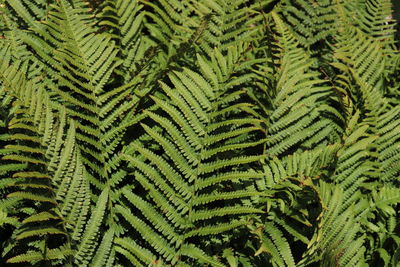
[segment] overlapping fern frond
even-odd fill
[[[5,211],[18,217],[20,220],[12,237],[17,241],[10,240],[8,246],[3,252],[3,258],[21,252],[8,259],[8,263],[35,262],[50,261],[54,263],[72,263],[74,256],[76,262],[80,262],[82,253],[86,256],[93,252],[98,241],[95,233],[99,231],[108,197],[107,191],[103,192],[96,207],[92,209],[90,205],[90,190],[85,168],[81,161],[80,152],[76,144],[76,132],[75,123],[68,118],[65,109],[57,110],[37,79],[31,80],[26,80],[16,66],[8,66],[3,63],[3,73],[9,74],[2,77],[3,85],[3,105],[13,105],[12,118],[7,122],[8,132],[3,139],[7,144],[3,147],[2,158],[3,163],[2,181],[7,182],[8,193],[7,197],[14,206],[4,205]],[[22,212],[15,209],[23,206]]]
[[[146,134],[131,143],[125,153],[128,161],[134,170],[132,174],[139,183],[141,188],[126,189],[122,193],[130,203],[116,209],[120,212],[153,250],[161,255],[163,261],[173,263],[180,261],[191,263],[189,259],[198,253],[202,257],[194,257],[200,262],[221,265],[206,252],[213,249],[207,245],[209,235],[221,235],[245,224],[246,220],[240,220],[237,215],[257,213],[262,211],[242,203],[241,199],[258,195],[256,190],[246,190],[234,189],[243,182],[256,179],[262,176],[254,171],[246,170],[246,166],[258,161],[263,155],[245,155],[246,150],[261,143],[250,137],[261,131],[260,120],[251,117],[246,110],[241,111],[239,107],[249,108],[249,104],[237,102],[240,93],[220,90],[217,86],[213,86],[198,73],[186,69],[168,76],[174,87],[164,83],[160,85],[163,93],[152,97],[158,109],[146,112],[150,122],[141,124]],[[133,248],[121,246],[127,251],[131,252],[138,261],[149,264],[149,259],[156,260],[155,256],[148,258],[134,252]],[[137,194],[142,190],[148,191],[150,199],[145,200]],[[206,61],[199,56],[199,62],[203,68]],[[218,81],[216,74],[208,67],[212,76]],[[139,211],[134,213],[130,209],[131,205]],[[238,107],[237,111],[230,109],[233,104]]]
[[[292,33],[300,43],[306,47],[309,47],[318,42],[323,42],[328,40],[331,38],[331,34],[335,31],[335,6],[334,1],[326,0],[319,1],[307,0],[286,0],[288,1],[283,1],[282,14]]]

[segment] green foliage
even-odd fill
[[[260,0],[114,0],[98,1],[68,0],[0,0],[0,266],[328,266],[397,266],[400,261],[399,211],[400,199],[400,61],[391,1],[387,0],[286,0],[282,1]]]

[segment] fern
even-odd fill
[[[227,123],[223,125],[213,126],[220,123],[220,118],[225,118],[229,114],[220,112],[218,116],[212,115],[222,110],[220,106],[229,104],[215,102],[215,92],[207,81],[198,74],[187,69],[180,73],[171,74],[170,78],[175,88],[171,88],[165,84],[161,84],[165,97],[161,101],[161,96],[152,98],[159,109],[147,113],[154,126],[142,125],[146,133],[148,142],[154,142],[156,150],[146,148],[134,141],[126,152],[126,158],[135,170],[133,174],[143,189],[149,192],[152,202],[147,201],[130,191],[124,191],[124,195],[135,208],[139,210],[146,221],[128,212],[127,207],[119,208],[122,215],[137,229],[144,239],[155,250],[162,255],[165,261],[177,262],[181,253],[185,254],[188,249],[200,257],[200,262],[215,262],[198,247],[194,247],[190,240],[194,236],[204,237],[210,234],[219,234],[232,229],[229,217],[239,214],[261,212],[253,207],[241,206],[238,200],[256,194],[256,192],[232,192],[226,196],[216,193],[229,185],[222,178],[225,173],[235,172],[238,181],[243,177],[247,180],[252,178],[243,173],[236,172],[240,167],[259,160],[261,156],[223,156],[226,149],[204,156],[206,152],[219,144],[229,146],[230,153],[239,153],[241,146],[234,146],[234,139],[243,134],[257,131],[257,127],[251,127],[252,120],[243,123],[242,129],[248,129],[244,131],[227,131],[236,128],[234,123]],[[219,217],[226,218],[220,223],[212,227],[208,222]],[[232,202],[229,206],[220,207],[219,201]],[[209,209],[205,205],[212,202],[216,204],[215,208]],[[216,176],[211,175],[216,170],[225,170]],[[163,148],[163,157],[156,151],[160,148]],[[210,180],[206,187],[197,185]],[[172,141],[175,135],[183,137],[175,139],[175,145]],[[140,153],[140,158],[135,154]],[[233,225],[240,226],[242,223]],[[175,122],[179,127],[174,126]]]
[[[198,0],[128,0],[1,0],[0,8],[0,265],[58,266],[396,266],[399,262],[399,186],[400,164],[399,56],[393,2],[388,0],[323,1],[301,0]]]

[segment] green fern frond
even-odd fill
[[[206,254],[200,249],[191,244],[190,245],[186,245],[182,247],[181,251],[182,255],[184,255],[188,257],[193,258],[197,260],[201,263],[206,264],[210,264],[213,266],[221,267],[226,265],[224,265],[222,264],[212,257],[211,257]]]
[[[360,235],[361,229],[360,225],[357,221],[357,214],[362,213],[366,203],[360,202],[352,206],[344,205],[343,198],[343,191],[338,186],[334,186],[323,183],[320,188],[321,192],[320,194],[326,204],[328,210],[323,213],[319,224],[319,231],[315,233],[308,246],[310,255],[316,252],[319,257],[314,257],[315,260],[321,260],[327,266],[333,266],[337,263],[342,264],[353,264],[350,266],[356,266],[365,262],[365,250],[364,244],[365,236]],[[307,256],[300,265],[303,266],[307,261]]]
[[[92,262],[91,262],[90,266],[105,266],[111,264],[109,263],[113,264],[114,259],[112,251],[112,247],[114,240],[114,231],[110,228],[104,235],[100,244],[99,248],[97,250]]]
[[[28,252],[24,254],[19,255],[9,259],[7,262],[10,263],[18,263],[31,262],[35,262],[45,260],[55,260],[64,259],[69,256],[73,254],[73,251],[69,249],[64,248],[62,249],[57,248],[55,249],[50,249],[46,251],[46,255],[44,257],[41,252],[31,251]]]
[[[219,183],[229,182],[227,178],[209,176],[215,170],[234,169],[258,161],[261,156],[230,157],[225,160],[218,159],[223,155],[224,151],[202,158],[202,151],[206,151],[217,144],[224,144],[232,146],[235,139],[243,134],[258,130],[250,126],[254,122],[260,122],[249,119],[238,133],[231,134],[228,130],[234,127],[236,120],[228,120],[224,125],[215,117],[211,118],[213,110],[219,112],[218,105],[226,105],[226,103],[216,103],[213,108],[213,95],[199,89],[206,83],[207,88],[212,88],[204,79],[192,71],[185,70],[181,73],[171,74],[171,80],[175,88],[161,84],[162,88],[165,93],[164,101],[159,97],[153,99],[161,112],[165,112],[162,120],[160,115],[153,112],[147,113],[154,123],[160,123],[162,129],[142,124],[147,135],[157,146],[163,148],[164,157],[158,155],[150,149],[144,147],[137,142],[132,142],[126,152],[126,158],[137,171],[133,174],[142,187],[149,191],[149,196],[161,210],[153,208],[151,203],[128,191],[123,192],[125,196],[146,220],[141,219],[122,206],[118,208],[121,213],[140,233],[143,238],[159,253],[164,256],[165,260],[174,262],[179,254],[173,247],[178,246],[184,246],[185,240],[180,237],[183,230],[191,233],[186,238],[194,235],[199,236],[206,236],[213,233],[221,233],[235,228],[223,224],[219,227],[206,227],[198,229],[195,234],[193,227],[201,221],[206,222],[214,218],[233,216],[237,214],[258,213],[263,211],[256,208],[239,205],[221,208],[209,209],[202,208],[206,203],[232,200],[238,203],[240,199],[257,195],[257,192],[233,192],[229,195],[201,194],[198,190],[205,187],[214,187]],[[245,175],[238,172],[230,173],[239,180]],[[201,252],[199,262],[208,258]],[[240,151],[241,147],[237,145],[236,149],[230,148],[231,152]],[[220,113],[219,118],[227,117],[230,113]],[[254,179],[256,173],[248,174],[250,179]],[[178,137],[176,145],[172,141],[174,136]],[[135,153],[140,153],[141,157],[134,157]],[[200,185],[210,179],[208,185]],[[158,131],[165,129],[166,133],[162,134]],[[177,128],[174,123],[182,126]],[[173,123],[167,122],[173,118]],[[214,121],[218,124],[213,127]],[[231,101],[237,101],[233,97]]]
[[[118,248],[122,248],[131,253],[137,257],[142,261],[148,264],[154,263],[156,260],[155,256],[149,251],[145,249],[136,244],[137,243],[133,240],[128,238],[116,238],[114,242],[118,245],[117,250],[118,252]],[[138,263],[139,265],[139,260]]]
[[[93,254],[94,254],[97,243],[99,228],[101,224],[104,217],[104,214],[106,207],[108,201],[109,193],[108,189],[105,189],[100,195],[96,206],[92,213],[92,214],[86,226],[84,231],[77,251],[74,256],[76,264],[87,265]]]
[[[319,41],[329,39],[335,30],[335,4],[331,1],[326,0],[320,1],[299,0],[295,1],[287,0],[289,1],[285,1],[281,11],[286,23],[290,28],[291,31],[299,42],[306,47],[309,47]]]

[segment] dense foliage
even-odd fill
[[[400,61],[390,0],[116,0],[95,1],[73,0],[0,0],[0,266],[351,266],[398,266],[400,258]]]

